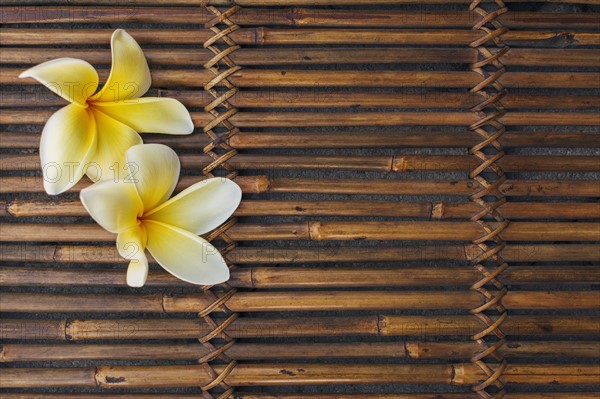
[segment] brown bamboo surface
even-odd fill
[[[244,223],[238,224],[229,230],[228,235],[236,241],[271,240],[310,240],[319,241],[342,240],[418,240],[441,241],[472,241],[482,236],[481,230],[469,222],[430,221],[424,222],[350,222],[346,221],[332,222],[315,221],[300,223],[280,223],[258,224]],[[57,240],[67,242],[80,242],[82,237],[93,236],[99,242],[114,242],[117,235],[104,230],[96,224],[49,224],[5,223],[0,233],[0,242],[22,241],[27,242],[53,242]],[[514,222],[501,236],[508,241],[597,241],[600,236],[600,224],[596,222]]]
[[[229,162],[239,170],[254,169],[317,169],[321,170],[336,169],[342,169],[389,172],[432,171],[468,171],[477,166],[477,161],[467,155],[412,155],[398,154],[387,156],[313,156],[254,154],[250,155],[240,154],[235,161]],[[530,171],[600,171],[600,159],[595,156],[505,156],[500,163],[507,172]],[[0,156],[0,171],[37,171],[42,169],[37,155],[23,155],[10,154]],[[190,154],[180,156],[181,166],[188,169],[201,169],[209,165],[213,160],[209,155]]]
[[[600,74],[600,2],[596,0],[505,0],[507,11],[494,0],[180,0],[5,0],[0,8],[0,238],[0,397],[10,399],[234,399],[591,399],[600,396],[600,291]],[[176,192],[213,175],[229,175],[243,189],[243,201],[230,223],[205,237],[221,249],[232,273],[228,285],[201,288],[179,280],[158,265],[152,256],[145,289],[126,286],[127,261],[118,255],[114,236],[93,223],[78,199],[78,191],[92,183],[85,177],[68,193],[53,198],[44,194],[38,148],[43,125],[66,101],[19,73],[33,65],[60,57],[82,58],[95,66],[103,83],[111,65],[110,37],[115,28],[124,28],[142,45],[152,73],[152,89],[145,95],[179,99],[191,112],[196,131],[190,136],[143,134],[144,142],[165,144],[178,151],[183,168]],[[502,151],[489,169],[478,168],[494,150]],[[492,173],[498,175],[497,190],[489,186]],[[497,142],[485,137],[498,131]]]
[[[281,364],[241,364],[228,377],[227,383],[234,386],[244,386],[311,385],[325,377],[343,385],[346,381],[355,381],[360,384],[375,384],[391,381],[398,383],[405,383],[411,381],[417,383],[427,383],[434,381],[439,384],[456,385],[463,385],[475,383],[481,378],[483,373],[477,370],[476,365],[462,363],[443,365],[399,365],[349,364],[337,365],[293,363]],[[178,387],[198,386],[210,382],[210,376],[202,366],[104,366],[73,369],[67,368],[44,369],[26,368],[17,369],[7,368],[0,384],[2,388],[47,387],[102,387],[106,388]],[[529,382],[535,384],[546,384],[554,380],[561,384],[595,384],[598,373],[598,366],[590,367],[584,364],[548,365],[524,364],[510,366],[505,375],[507,380],[516,383],[521,383],[534,376]],[[215,370],[223,370],[223,366],[215,366]]]
[[[474,355],[477,348],[475,343],[464,341],[429,342],[408,340],[390,343],[364,343],[360,342],[316,344],[256,344],[250,343],[235,345],[226,351],[227,355],[239,360],[267,359],[271,360],[290,359],[317,359],[325,355],[332,358],[360,359],[373,357],[420,360],[425,359],[467,359]],[[8,344],[3,345],[0,360],[6,363],[32,361],[59,361],[64,362],[72,360],[152,360],[156,359],[175,360],[194,360],[209,353],[201,344],[97,344]],[[600,343],[593,341],[521,341],[511,343],[506,352],[512,358],[526,359],[540,355],[576,355],[583,358],[595,358],[600,347]]]
[[[474,21],[472,17],[460,11],[451,12],[447,11],[388,11],[364,10],[359,19],[353,10],[296,8],[272,9],[243,9],[230,18],[238,25],[269,25],[307,27],[307,26],[384,27],[416,28],[430,26],[435,27],[470,28]],[[199,23],[205,23],[213,19],[214,15],[203,8],[173,7],[167,9],[160,7],[106,7],[100,6],[93,9],[75,6],[68,7],[46,6],[30,7],[6,7],[3,11],[3,23],[115,23],[175,23],[188,24],[192,18]],[[598,14],[554,13],[530,13],[525,12],[500,15],[500,20],[506,27],[524,29],[533,27],[538,28],[575,27],[581,29],[597,29]]]
[[[270,317],[244,317],[236,319],[227,329],[227,334],[235,338],[309,337],[314,339],[325,336],[329,337],[350,336],[392,337],[409,336],[416,337],[461,336],[467,338],[478,330],[480,326],[477,320],[467,316],[406,316],[375,314],[376,315],[358,316],[284,318]],[[203,320],[184,318],[164,318],[74,319],[5,319],[0,321],[4,339],[33,340],[83,341],[103,339],[134,340],[194,339],[211,332],[212,328],[206,325]],[[555,338],[563,336],[589,336],[597,333],[600,323],[600,318],[589,316],[546,316],[510,316],[505,322],[505,331],[515,336],[532,335],[551,336]]]
[[[308,268],[244,267],[233,271],[230,284],[238,288],[313,288],[342,287],[372,287],[451,286],[457,286],[471,282],[477,273],[472,270],[461,270],[455,267],[437,267],[431,271],[422,267],[405,267],[401,268],[379,267],[373,270],[366,270],[359,268],[334,268],[323,265],[318,267]],[[0,282],[6,286],[70,286],[76,278],[78,285],[91,286],[125,286],[126,282],[122,269],[93,269],[65,268],[57,270],[52,268],[36,267],[1,267],[0,272]],[[598,280],[600,271],[592,266],[578,266],[543,267],[514,267],[505,277],[505,282],[515,285],[538,283],[547,283],[558,280],[566,283],[585,284]],[[163,271],[154,270],[148,278],[147,285],[159,287],[188,286],[188,284]]]
[[[357,64],[373,63],[382,64],[411,63],[419,62],[437,64],[447,63],[452,64],[469,63],[475,61],[475,51],[467,48],[379,48],[375,47],[362,49],[358,54],[352,53],[352,48],[330,48],[325,50],[318,47],[291,49],[282,48],[264,49],[256,48],[239,50],[229,56],[238,64],[244,66],[271,65],[298,65]],[[505,63],[514,66],[583,66],[592,67],[597,64],[600,53],[597,49],[559,49],[513,48],[507,53]],[[196,66],[207,62],[211,59],[210,51],[203,49],[150,49],[144,52],[151,65],[179,65]],[[64,50],[52,48],[29,48],[5,47],[0,55],[0,64],[19,64],[32,65],[63,56]],[[108,65],[111,61],[111,56],[108,52],[75,48],[70,48],[69,53],[72,57],[84,59],[95,64]]]
[[[328,133],[325,138],[321,132],[302,132],[298,133],[286,132],[246,132],[240,133],[229,139],[228,143],[240,149],[273,148],[278,148],[285,144],[288,148],[384,148],[407,147],[428,147],[432,145],[443,148],[461,148],[475,144],[476,139],[472,134],[456,132],[405,131],[385,132],[372,132],[367,135],[361,132],[346,131]],[[515,132],[505,135],[501,141],[504,146],[514,148],[537,146],[550,148],[554,147],[563,148],[569,145],[573,145],[582,148],[600,148],[600,134],[594,134],[574,132],[563,133],[549,132]],[[185,150],[197,149],[208,144],[208,140],[199,135],[193,137],[177,138],[153,134],[144,135],[145,142],[167,144],[176,149]],[[31,149],[37,146],[40,138],[39,133],[0,132],[0,148],[11,149]]]
[[[481,255],[481,250],[471,245],[407,245],[395,247],[375,248],[348,247],[344,246],[315,248],[281,247],[246,247],[232,251],[227,257],[236,264],[267,263],[362,262],[425,261],[439,260],[458,261],[468,261]],[[15,245],[0,245],[0,253],[4,261],[80,263],[115,263],[121,261],[114,246],[66,245],[37,245],[24,243]],[[600,246],[596,244],[543,244],[527,245],[509,244],[502,253],[507,260],[516,262],[553,261],[569,262],[596,261],[600,260]]]
[[[270,215],[285,216],[367,216],[375,212],[380,216],[401,217],[415,217],[431,219],[465,219],[477,209],[472,203],[459,203],[438,201],[434,203],[422,202],[405,202],[401,208],[394,203],[382,201],[273,201],[248,200],[239,207],[233,215],[238,216],[266,216]],[[597,214],[600,219],[600,203],[586,202],[571,203],[565,202],[552,203],[518,202],[511,202],[501,206],[502,211],[513,219],[533,219],[537,218],[550,219],[578,218],[584,219]],[[43,200],[25,200],[17,198],[0,202],[0,215],[20,217],[45,216],[88,216],[80,200],[58,200],[50,202]]]
[[[346,70],[337,71],[319,70],[291,70],[244,70],[231,74],[230,81],[240,87],[275,87],[280,88],[303,87],[313,88],[334,87],[382,87],[403,88],[410,87],[441,88],[467,88],[479,84],[479,76],[472,72],[448,71],[425,71],[417,72],[395,71],[378,71],[376,77],[368,71]],[[598,88],[600,84],[595,73],[587,72],[513,72],[503,75],[502,84],[512,88],[564,88],[579,89]],[[187,69],[169,69],[167,70],[158,70],[152,74],[154,87],[166,88],[171,87],[202,87],[213,78],[207,71]],[[4,68],[0,69],[0,84],[36,85],[35,81],[17,78],[23,69]],[[100,80],[107,79],[109,69],[99,69]]]

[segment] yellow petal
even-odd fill
[[[93,163],[88,167],[87,172],[88,177],[94,181],[105,179],[121,180],[120,179],[130,180],[130,172],[126,160],[125,154],[128,149],[135,145],[142,144],[142,140],[138,133],[129,127],[117,121],[90,107],[95,118],[97,130],[97,142],[96,153],[93,159]]]
[[[117,240],[117,248],[121,256],[130,260],[127,272],[127,284],[132,287],[142,287],[145,283],[148,273],[148,261],[145,252],[146,240],[145,231],[138,226],[119,233]]]
[[[97,108],[107,115],[129,126],[138,132],[176,134],[180,135],[193,133],[194,126],[190,115],[186,108],[177,100],[169,98],[165,98],[145,97],[124,102],[93,103]]]
[[[231,180],[222,178],[213,178],[195,184],[191,186],[155,209],[151,213],[146,213],[145,218],[165,223],[199,235],[211,231],[226,221],[238,207],[241,200],[241,188]]]
[[[78,105],[85,106],[87,98],[94,94],[98,86],[98,76],[96,70],[88,63],[82,60],[70,58],[60,58],[45,62],[29,69],[18,76],[24,78],[30,77],[36,79],[52,91],[65,99]]]
[[[44,187],[47,193],[53,195],[59,194],[69,189],[79,181],[84,174],[86,166],[95,153],[96,141],[95,125],[94,120],[88,110],[73,104],[69,104],[52,115],[47,122],[42,133],[40,145],[40,157],[44,181]]]
[[[113,233],[119,233],[138,225],[137,217],[141,211],[142,204],[138,196],[132,183],[127,183],[123,180],[116,182],[112,180],[104,180],[81,190],[80,194],[80,198],[84,206],[92,218],[101,226],[105,229]]]
[[[100,91],[89,100],[94,101],[122,101],[141,97],[149,88],[151,84],[151,77],[147,62],[145,58],[142,50],[138,44],[128,33],[121,29],[116,29],[111,38],[112,56],[112,64],[111,71],[106,83]]]
[[[159,144],[144,144],[134,146],[127,150],[126,155],[127,164],[130,170],[129,179],[133,182],[138,194],[142,201],[144,207],[144,211],[147,212],[166,201],[170,197],[174,190],[179,176],[180,168],[180,163],[176,153],[167,146]]]
[[[178,278],[193,284],[210,285],[222,283],[229,278],[229,271],[224,260],[215,247],[203,239],[189,232],[163,223],[152,221],[143,221],[147,234],[147,248],[159,264],[166,270]]]

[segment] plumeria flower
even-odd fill
[[[112,34],[112,68],[106,84],[97,92],[99,81],[97,71],[87,61],[71,58],[61,58],[45,62],[21,73],[20,78],[34,78],[51,90],[71,103],[52,115],[43,129],[40,146],[40,155],[44,176],[44,186],[47,193],[55,195],[63,192],[75,185],[85,173],[94,181],[113,177],[119,169],[124,169],[125,150],[143,142],[138,132],[148,132],[174,134],[188,134],[193,132],[194,127],[189,113],[183,105],[176,100],[167,98],[139,98],[147,92],[151,84],[149,68],[141,48],[131,36],[123,30],[119,29]]]
[[[136,287],[144,286],[148,271],[148,261],[145,254],[145,248],[163,268],[178,278],[194,284],[211,285],[226,281],[229,277],[229,270],[217,249],[198,235],[206,233],[218,227],[230,217],[241,201],[241,190],[237,184],[225,178],[213,178],[196,183],[169,200],[179,178],[180,166],[179,159],[173,150],[166,146],[158,144],[144,144],[131,147],[126,153],[126,159],[131,169],[129,178],[116,181],[104,180],[82,190],[80,194],[81,201],[94,220],[107,230],[117,234],[117,246],[119,254],[130,261],[127,273],[127,284]]]

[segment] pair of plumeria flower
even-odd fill
[[[43,63],[24,72],[19,76],[34,78],[71,103],[51,116],[43,130],[40,145],[41,164],[44,172],[44,187],[47,193],[54,195],[67,191],[86,174],[96,183],[80,192],[81,201],[94,220],[105,229],[117,235],[117,246],[119,254],[130,261],[127,273],[127,284],[136,288],[144,285],[149,271],[145,248],[164,269],[180,279],[194,284],[211,285],[226,281],[229,277],[229,271],[221,255],[210,243],[198,236],[214,229],[227,220],[239,205],[241,198],[241,189],[229,179],[215,178],[198,182],[170,199],[179,177],[180,163],[176,153],[167,146],[156,144],[143,144],[138,132],[148,132],[172,134],[191,134],[194,128],[190,115],[184,106],[176,100],[167,98],[140,98],[150,88],[151,80],[149,69],[142,50],[135,40],[123,30],[116,30],[112,36],[112,69],[105,85],[97,92],[99,81],[96,70],[86,61],[70,58],[61,58]],[[106,172],[121,168],[128,172],[121,176]]]

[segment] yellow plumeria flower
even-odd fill
[[[194,184],[169,200],[179,178],[180,164],[176,153],[168,147],[160,144],[145,144],[131,147],[125,154],[131,172],[128,178],[116,181],[104,180],[82,190],[80,194],[81,201],[94,220],[107,230],[117,234],[117,247],[121,256],[130,260],[127,275],[127,284],[135,287],[144,286],[148,271],[148,263],[145,253],[146,248],[163,268],[178,278],[194,284],[211,285],[226,281],[229,277],[229,271],[221,255],[210,243],[198,236],[214,229],[227,220],[238,206],[241,200],[241,188],[230,180],[217,177]]]
[[[97,71],[86,61],[70,58],[60,58],[40,64],[22,73],[21,78],[32,77],[71,103],[52,115],[43,129],[40,146],[40,155],[44,176],[44,186],[47,193],[55,195],[63,192],[75,185],[85,173],[94,181],[113,177],[123,170],[126,150],[134,145],[141,144],[142,140],[137,132],[148,132],[174,134],[188,134],[193,132],[194,128],[189,112],[178,100],[166,98],[140,98],[151,86],[151,78],[147,62],[139,45],[128,33],[120,29],[114,32],[111,39],[112,53],[112,68],[106,84],[97,92],[99,81]]]

